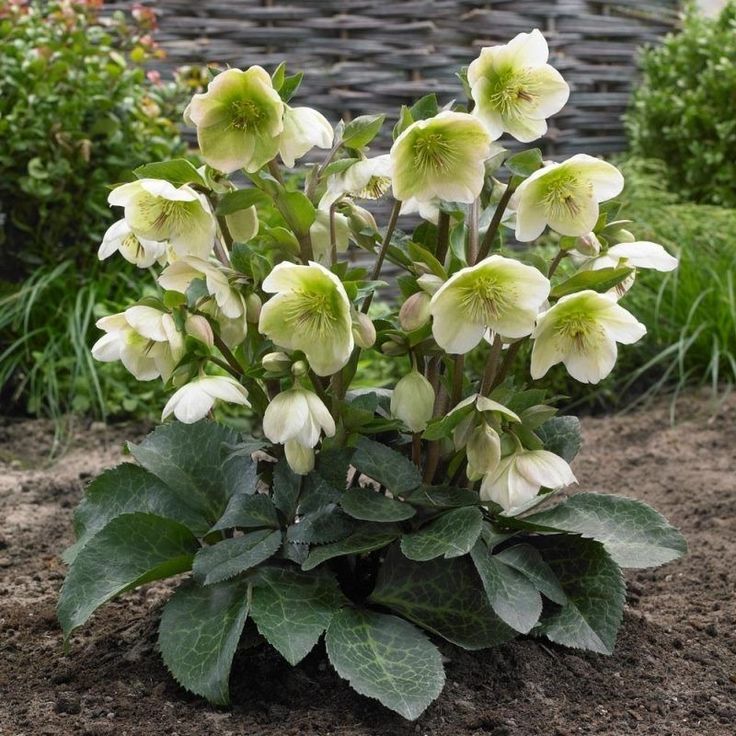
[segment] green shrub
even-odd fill
[[[26,5],[0,0],[0,264],[0,395],[4,410],[13,407],[36,414],[56,416],[71,409],[99,415],[145,413],[145,398],[153,389],[138,386],[120,371],[94,365],[88,354],[96,317],[113,309],[122,298],[127,278],[135,269],[124,264],[114,269],[99,269],[96,251],[104,231],[114,219],[106,201],[108,186],[132,177],[131,170],[144,162],[180,155],[185,149],[176,127],[187,91],[182,81],[162,83],[156,74],[146,74],[143,63],[160,54],[151,35],[155,28],[154,15],[143,9],[135,9],[132,16],[99,17],[98,2],[34,2]]]
[[[637,156],[662,159],[668,164],[665,174],[668,187],[682,196],[685,200],[736,207],[736,117],[733,110],[736,97],[736,1],[730,0],[717,19],[703,18],[692,5],[687,11],[681,31],[668,36],[663,44],[646,50],[641,56],[642,83],[633,95],[631,108],[626,118],[632,153]]]

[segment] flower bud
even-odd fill
[[[284,352],[272,352],[264,356],[262,360],[262,367],[267,371],[271,373],[280,373],[288,370],[291,366],[291,360]]]
[[[246,312],[246,320],[251,323],[258,323],[262,306],[262,302],[259,296],[255,293],[251,293],[245,298]]]
[[[284,445],[286,461],[293,472],[299,475],[307,475],[314,469],[315,461],[315,454],[313,448],[305,446],[300,443],[296,440],[289,440]]]
[[[414,368],[410,373],[399,380],[392,394],[390,408],[392,416],[399,419],[414,433],[420,432],[424,430],[433,413],[435,398],[434,389],[427,379]]]
[[[295,377],[299,377],[303,376],[307,374],[309,370],[308,364],[305,361],[301,360],[295,362],[291,367],[291,372]]]
[[[485,475],[494,471],[500,462],[501,454],[501,441],[497,432],[483,421],[470,435],[466,448],[468,464],[467,469],[467,475],[470,480],[476,480]]]
[[[430,295],[423,291],[411,295],[404,303],[399,312],[399,321],[403,330],[407,332],[411,332],[420,328],[427,324],[430,318],[430,303],[431,299]]]
[[[355,342],[360,348],[367,349],[374,345],[376,338],[376,332],[375,327],[371,319],[365,314],[361,312],[356,312],[353,316],[352,330]]]
[[[424,274],[417,279],[418,286],[424,291],[431,296],[443,285],[444,281],[439,277],[433,274]]]
[[[213,332],[208,320],[204,316],[188,314],[185,320],[185,330],[187,334],[193,337],[211,348],[214,343],[214,337]]]
[[[230,234],[235,242],[246,243],[251,240],[257,235],[259,228],[259,224],[256,207],[252,206],[247,208],[239,210],[225,216],[225,220]]]
[[[629,231],[623,228],[620,228],[607,234],[607,236],[611,245],[622,243],[627,243],[636,242],[635,236]]]
[[[349,226],[353,236],[358,245],[365,248],[372,248],[375,242],[375,233],[379,232],[376,222],[372,214],[367,210],[350,202],[346,210]]]
[[[592,232],[590,232],[577,238],[575,248],[578,252],[586,256],[595,257],[599,255],[601,248],[601,244],[597,236]]]
[[[405,355],[408,351],[407,347],[393,340],[388,340],[381,345],[381,351],[386,355],[395,357],[398,356]]]

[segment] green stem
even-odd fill
[[[444,266],[444,262],[446,258],[449,244],[449,234],[450,218],[449,214],[441,210],[440,210],[438,218],[437,231],[437,247],[435,255],[438,261]]]
[[[393,206],[387,227],[377,258],[371,277],[371,280],[375,281],[379,278],[381,271],[391,239],[396,227],[401,208],[401,202],[396,200]],[[373,300],[374,291],[372,292],[366,296],[362,305],[361,310],[366,315]]]
[[[491,390],[502,383],[506,377],[513,362],[520,349],[523,340],[519,340],[508,348],[501,365],[500,369],[495,377],[491,386]]]
[[[480,246],[478,254],[477,261],[481,261],[487,257],[495,240],[502,218],[510,200],[514,193],[518,185],[514,183],[513,177],[500,199],[486,233]]]
[[[477,262],[479,250],[479,201],[477,198],[470,206],[468,216],[468,231],[467,254],[467,262],[470,267]]]
[[[551,278],[553,276],[562,260],[566,255],[566,251],[559,250],[551,264],[549,268],[548,274],[548,278]]]
[[[323,161],[317,168],[312,177],[310,178],[305,191],[305,196],[311,200],[313,200],[315,194],[320,181],[326,168],[331,162],[339,149],[342,145],[342,139],[338,137]]]
[[[457,355],[454,360],[453,374],[452,391],[451,395],[450,408],[455,407],[460,401],[461,399],[464,374],[465,355]]]
[[[489,358],[483,376],[479,392],[482,395],[486,396],[490,391],[494,383],[498,369],[498,366],[503,344],[500,337],[496,335],[492,344]]]

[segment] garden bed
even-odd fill
[[[298,668],[292,668],[272,650],[256,649],[236,655],[231,686],[233,705],[230,710],[218,710],[176,687],[154,650],[157,612],[168,593],[167,584],[155,584],[111,604],[72,636],[69,656],[64,657],[54,607],[65,570],[57,555],[71,540],[71,514],[87,479],[120,459],[121,441],[141,435],[141,428],[95,426],[76,432],[69,452],[54,466],[43,468],[52,432],[43,422],[0,422],[0,707],[0,736],[128,735],[173,734],[192,736],[206,734],[353,736],[407,734],[513,736],[632,733],[680,736],[730,736],[736,721],[736,574],[733,563],[736,552],[736,397],[729,398],[714,416],[707,400],[692,395],[680,403],[679,425],[670,427],[667,402],[641,414],[584,420],[585,446],[574,467],[583,489],[595,477],[595,490],[622,494],[651,503],[686,534],[692,549],[685,559],[652,571],[628,574],[628,604],[614,657],[578,653],[527,639],[474,654],[444,646],[448,683],[442,695],[416,723],[408,723],[371,700],[356,695],[332,670],[319,647]]]

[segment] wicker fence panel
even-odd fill
[[[272,68],[285,59],[292,69],[306,72],[298,98],[323,111],[333,121],[365,113],[384,111],[393,119],[401,104],[433,91],[445,102],[461,93],[454,71],[472,60],[482,46],[506,41],[516,33],[538,27],[545,33],[551,47],[551,60],[571,85],[572,93],[568,106],[552,122],[542,146],[549,156],[584,151],[595,155],[622,150],[626,143],[621,121],[635,73],[635,51],[641,44],[655,41],[675,25],[678,0],[495,0],[485,3],[458,0],[313,0],[286,2],[275,0],[168,0],[146,3],[155,8],[160,17],[159,39],[169,55],[160,65],[164,71],[183,64],[213,62],[243,67],[256,63]],[[132,3],[127,0],[107,3],[109,9],[129,7]]]

